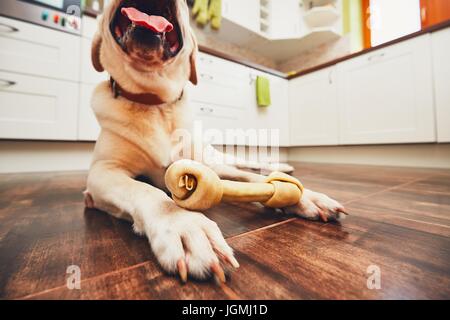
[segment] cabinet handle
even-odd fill
[[[332,83],[333,85],[333,70],[330,70],[329,73],[328,77],[329,81],[330,86]]]
[[[212,59],[208,59],[203,57],[200,57],[200,61],[205,63],[212,64],[213,62],[213,60]]]
[[[368,56],[368,61],[372,61],[376,59],[377,58],[381,58],[385,57],[386,54],[384,52],[379,54],[378,54],[370,56],[369,58]]]
[[[17,84],[17,82],[3,79],[0,79],[0,88],[7,88],[13,86]]]
[[[204,113],[213,113],[213,109],[211,108],[205,107],[201,107],[200,110]]]
[[[206,79],[205,78],[210,80],[210,81],[214,80],[214,76],[203,73],[201,73],[200,76],[202,79]]]
[[[5,33],[11,33],[18,32],[19,30],[19,29],[13,26],[8,25],[3,23],[0,23],[0,32]]]

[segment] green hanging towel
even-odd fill
[[[211,21],[211,27],[216,30],[220,29],[221,25],[222,15],[222,0],[210,0],[209,13],[209,18]]]
[[[265,77],[261,76],[258,76],[256,80],[256,90],[257,100],[258,106],[263,107],[267,107],[271,105],[270,83],[269,79]]]
[[[199,25],[203,27],[206,26],[209,20],[208,7],[209,0],[195,0],[195,2],[192,11],[193,15],[196,16],[196,21]]]

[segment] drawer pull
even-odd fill
[[[200,61],[204,63],[212,64],[213,62],[213,60],[212,59],[208,59],[203,57],[200,57]]]
[[[211,108],[206,107],[202,107],[201,106],[200,111],[204,113],[209,113],[209,114],[213,113],[213,109]]]
[[[0,88],[7,88],[13,86],[17,84],[15,81],[6,80],[2,79],[0,79]]]
[[[0,32],[5,33],[9,33],[18,32],[19,30],[18,28],[2,23],[0,23]]]
[[[215,80],[214,79],[214,76],[202,73],[200,75],[202,79],[207,79],[211,81]]]
[[[368,61],[372,61],[378,58],[380,59],[384,57],[385,57],[386,54],[384,53],[380,53],[382,54],[373,55],[369,57],[368,56]]]

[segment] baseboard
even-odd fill
[[[0,173],[37,172],[66,171],[88,170],[91,162],[92,154],[95,143],[67,142],[28,141],[0,141]]]
[[[40,172],[72,171],[89,170],[95,143],[91,142],[62,142],[40,141],[0,141],[0,173]],[[279,161],[286,162],[288,158],[288,148],[279,148]],[[252,152],[253,148],[246,148],[245,152]]]
[[[409,145],[385,145],[363,146],[343,146],[321,147],[297,147],[289,148],[288,157],[289,161],[296,161],[326,163],[360,164],[375,165],[411,167],[436,168],[450,168],[450,144],[411,144]]]
[[[362,164],[413,167],[436,168],[450,168],[450,144],[416,144],[412,145],[350,146],[316,147],[303,147],[279,148],[279,158],[281,162],[294,161],[330,163]],[[0,141],[0,173],[33,172],[68,171],[88,170],[91,162],[94,143],[70,142],[19,141],[18,141]]]

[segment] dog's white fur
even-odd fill
[[[176,57],[158,64],[156,59],[147,65],[141,61],[137,65],[134,54],[127,54],[118,46],[109,29],[109,23],[121,0],[115,0],[107,7],[99,25],[99,30],[93,42],[93,64],[98,71],[106,69],[122,87],[133,93],[156,93],[164,100],[175,102],[154,106],[141,105],[120,97],[114,99],[109,83],[105,82],[98,85],[92,99],[92,106],[102,130],[95,148],[94,156],[87,182],[86,201],[87,206],[98,208],[116,217],[131,221],[136,232],[148,237],[152,250],[164,270],[175,274],[180,259],[186,261],[189,275],[198,278],[204,278],[210,275],[212,263],[224,262],[220,258],[234,259],[233,252],[215,223],[200,213],[188,211],[177,206],[164,191],[164,171],[171,163],[171,154],[175,146],[171,138],[172,133],[179,128],[189,128],[189,120],[187,94],[176,100],[189,79],[196,83],[195,58],[197,48],[194,36],[189,26],[189,12],[184,0],[178,0],[178,19],[184,38],[184,47]],[[306,190],[300,204],[285,210],[309,219],[318,220],[319,213],[331,219],[339,219],[340,204],[324,195]],[[223,178],[244,181],[263,181],[263,176],[239,170],[234,166],[215,163],[211,167]],[[141,174],[151,179],[151,185],[133,179]],[[258,169],[272,169],[271,165],[257,164]],[[292,169],[285,164],[285,169]]]

